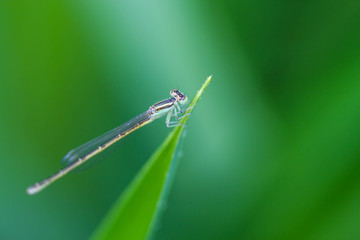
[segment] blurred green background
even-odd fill
[[[192,98],[208,75],[213,74],[213,79],[190,119],[182,149],[183,153],[172,188],[154,232],[155,239],[360,239],[360,1],[284,1],[249,0],[199,1],[130,1],[1,1],[0,9],[0,239],[86,239],[91,235],[116,199],[169,132],[163,120],[159,120],[128,137],[105,161],[81,173],[71,174],[36,196],[26,196],[25,188],[60,169],[60,160],[67,151],[145,111],[154,102],[168,98],[170,89],[179,88]]]

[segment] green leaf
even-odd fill
[[[150,234],[160,203],[164,197],[164,192],[165,186],[171,177],[168,173],[173,162],[177,147],[184,128],[181,126],[176,126],[173,130],[150,158],[138,174],[117,201],[103,221],[99,226],[92,237],[93,240],[114,239],[144,239]],[[187,113],[191,113],[210,81],[212,76],[209,76],[200,89],[190,104]],[[185,125],[190,115],[187,115],[179,122]]]

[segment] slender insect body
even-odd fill
[[[151,106],[147,111],[131,120],[108,132],[74,149],[68,152],[61,162],[66,166],[56,173],[45,179],[31,186],[27,190],[27,194],[34,194],[40,191],[55,181],[74,169],[86,162],[91,158],[105,150],[116,142],[123,138],[134,131],[167,114],[166,121],[167,127],[184,126],[177,121],[186,115],[188,114],[178,117],[179,113],[183,113],[181,106],[185,106],[188,102],[188,98],[178,90],[175,89],[170,92],[171,98],[158,102]],[[176,121],[172,122],[170,120],[174,115],[176,120]]]

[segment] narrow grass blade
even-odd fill
[[[122,195],[117,201],[103,221],[97,229],[92,237],[93,240],[115,239],[125,239],[129,240],[136,239],[145,239],[149,234],[153,224],[163,193],[165,184],[169,179],[168,173],[170,168],[181,136],[184,128],[182,126],[178,126],[171,132],[165,140],[150,158],[135,178]],[[211,80],[211,75],[204,83],[194,98],[190,103],[188,113],[192,112],[193,109]],[[181,124],[186,124],[189,115],[180,120]]]

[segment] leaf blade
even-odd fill
[[[168,173],[180,138],[184,128],[178,125],[167,137],[157,150],[153,154],[114,205],[108,214],[95,232],[91,239],[95,240],[112,239],[143,239],[148,236],[153,226],[154,219],[158,210],[164,188],[168,178]],[[190,109],[186,112],[191,113],[193,109],[211,80],[212,76],[209,76],[189,105]],[[185,125],[190,115],[187,115],[179,122]]]

